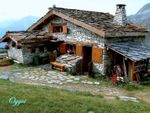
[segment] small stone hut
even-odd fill
[[[82,64],[82,68],[83,73],[88,71],[88,65],[91,61],[93,63],[92,67],[94,73],[99,73],[103,75],[110,74],[114,70],[114,66],[118,66],[121,74],[127,77],[131,80],[136,80],[139,76],[140,72],[145,71],[147,68],[150,56],[150,49],[145,47],[143,44],[146,34],[150,32],[142,27],[127,22],[126,12],[124,4],[117,4],[116,14],[114,16],[108,13],[97,12],[93,11],[87,11],[83,10],[62,8],[54,7],[50,8],[47,14],[45,15],[34,24],[29,27],[26,31],[20,32],[7,32],[5,36],[0,40],[2,42],[7,42],[10,46],[8,50],[8,55],[12,58],[16,59],[23,63],[27,64],[32,62],[33,58],[36,54],[47,54],[51,49],[53,50],[57,49],[59,52],[59,54],[63,54],[67,53],[67,49],[71,49],[75,55],[80,56],[83,58]],[[16,48],[18,44],[21,45],[21,49]],[[13,46],[15,42],[16,46]]]

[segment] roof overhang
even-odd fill
[[[0,42],[9,42],[7,41],[11,40],[17,44],[18,43],[22,44],[29,43],[43,42],[47,42],[45,41],[49,42],[51,40],[57,40],[57,37],[46,35],[39,34],[38,32],[29,32],[23,31],[25,32],[8,32],[4,35],[2,39],[0,39]]]
[[[5,42],[7,42],[9,38],[7,33],[0,39],[0,43]]]
[[[48,14],[47,14],[43,17],[37,21],[37,22],[27,29],[27,31],[31,31],[36,29],[39,25],[43,24],[45,20],[49,18],[53,15],[55,15],[64,19],[74,24],[82,27],[92,32],[97,34],[98,35],[102,37],[105,37],[105,31],[104,31],[97,29],[96,28],[89,25],[85,23],[75,19],[64,14],[59,12],[57,12],[53,10],[51,11],[49,11]]]
[[[120,32],[116,33],[105,33],[105,37],[129,37],[133,36],[131,37],[135,36],[136,37],[141,36],[145,36],[150,34],[150,32],[123,32],[119,33]]]
[[[57,41],[57,38],[52,36],[44,36],[46,37],[38,38],[37,37],[30,39],[23,39],[19,41],[18,42],[22,44],[26,44],[37,43],[46,42],[53,41]]]
[[[107,44],[107,47],[112,50],[125,57],[126,58],[127,58],[133,61],[134,62],[140,61],[143,60],[150,58],[150,48],[147,48],[143,43],[139,42],[117,42],[115,43],[111,43]]]

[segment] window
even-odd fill
[[[62,32],[62,28],[63,30],[62,26],[53,26],[53,33]]]
[[[67,26],[65,25],[50,25],[49,30],[50,33],[65,33],[66,35],[67,31]]]

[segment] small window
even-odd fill
[[[54,25],[53,30],[54,33],[58,32],[62,32],[63,29],[62,26],[55,26]]]
[[[65,25],[50,25],[49,30],[50,33],[65,33],[65,35],[68,31],[67,30],[67,26]]]

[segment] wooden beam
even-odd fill
[[[32,31],[33,30],[39,25],[43,23],[44,20],[45,22],[45,18],[46,19],[53,15],[53,12],[51,11],[49,11],[45,16],[41,18],[35,23],[26,30],[28,31]]]
[[[129,69],[130,80],[133,81],[134,79],[134,62],[130,61],[129,62],[129,67],[130,71]]]

